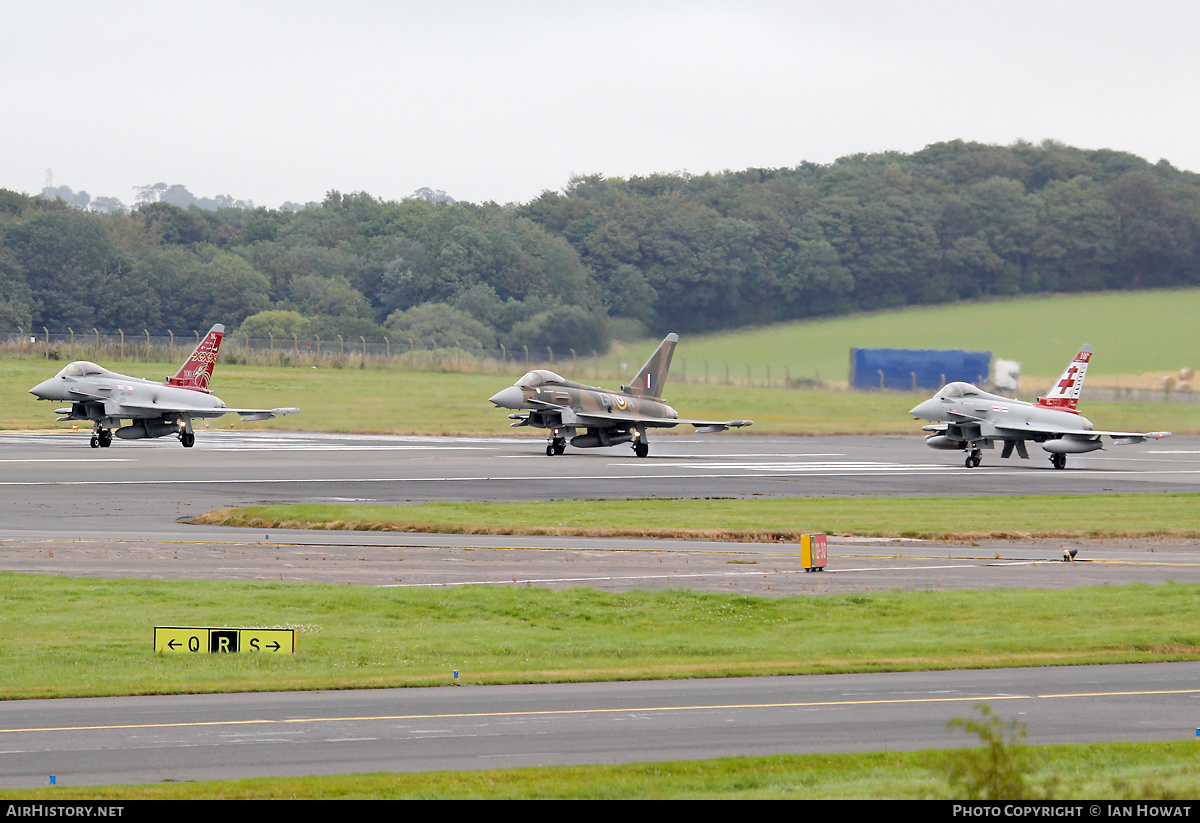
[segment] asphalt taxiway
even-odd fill
[[[672,760],[737,755],[914,749],[964,746],[978,742],[948,725],[950,719],[971,717],[977,704],[986,703],[1004,718],[1025,722],[1031,743],[1189,740],[1194,736],[1191,710],[1200,694],[1200,663],[1159,664],[609,683],[451,687],[418,689],[12,701],[0,703],[0,785],[43,786],[53,774],[60,786],[359,772],[412,771]]]
[[[430,500],[520,500],[676,497],[855,496],[866,506],[879,496],[1067,493],[1200,490],[1200,437],[1186,437],[1077,458],[1062,472],[1041,460],[1007,460],[967,470],[953,453],[930,451],[918,437],[796,437],[714,436],[657,438],[650,458],[638,459],[624,446],[546,457],[537,438],[406,437],[207,431],[187,450],[171,439],[117,443],[108,449],[90,449],[85,433],[0,434],[0,570],[91,575],[328,581],[393,586],[534,584],[619,589],[674,586],[779,594],[898,588],[1054,587],[1200,579],[1200,542],[1188,540],[1090,542],[1069,569],[1060,563],[1069,541],[995,541],[968,545],[832,538],[827,572],[806,575],[795,543],[710,543],[673,540],[410,534],[336,531],[219,529],[187,525],[186,518],[213,508],[256,503],[361,502],[402,504]]]

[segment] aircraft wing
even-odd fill
[[[260,409],[219,408],[195,406],[190,407],[181,405],[169,406],[157,404],[122,402],[120,407],[127,409],[164,414],[185,414],[195,418],[215,418],[230,413],[240,414],[243,421],[258,421],[271,419],[275,417],[299,412],[299,408],[289,407],[266,410]]]
[[[1106,436],[1112,438],[1117,445],[1127,445],[1160,439],[1171,436],[1171,432],[1148,432],[1142,433],[1060,427],[1026,426],[1010,423],[1000,426],[996,426],[996,433],[1002,437],[1005,433],[1011,433],[1018,436],[1026,434],[1043,434],[1092,438],[1100,436]]]
[[[577,412],[567,407],[544,404],[561,412],[563,425],[593,428],[620,424],[637,425],[649,428],[653,427],[670,428],[679,425],[691,425],[699,429],[701,433],[711,433],[752,425],[753,421],[747,420],[719,421],[697,420],[681,418],[647,417],[625,414],[589,411],[585,412]]]
[[[693,425],[697,430],[697,433],[715,433],[725,431],[731,428],[739,428],[753,425],[753,420],[736,420],[719,422],[715,421],[680,420],[676,422]]]
[[[267,420],[275,417],[298,413],[300,409],[295,407],[284,407],[268,410],[244,409],[225,409],[224,412],[229,413],[235,413],[241,415],[241,420],[246,422]]]

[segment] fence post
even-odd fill
[[[123,329],[119,329],[120,339],[121,340],[120,347],[120,359],[124,361],[125,345],[125,337]]]

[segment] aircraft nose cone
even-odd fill
[[[524,397],[523,393],[517,386],[510,386],[498,392],[489,399],[496,406],[504,408],[517,409],[525,408]]]
[[[28,391],[40,399],[54,400],[62,399],[58,381],[52,378],[39,383]]]
[[[926,400],[910,410],[909,414],[917,418],[935,420],[939,419],[940,404],[933,400]]]

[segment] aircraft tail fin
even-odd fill
[[[630,386],[626,387],[629,394],[637,396],[643,396],[655,398],[661,398],[671,362],[674,349],[678,340],[678,334],[672,333],[667,335],[659,346],[634,378]]]
[[[225,329],[222,324],[215,324],[191,354],[175,376],[168,378],[166,385],[207,392]]]
[[[1080,395],[1089,361],[1092,353],[1092,346],[1085,344],[1065,370],[1060,378],[1045,396],[1038,398],[1038,405],[1067,411],[1076,412],[1078,399]]]

